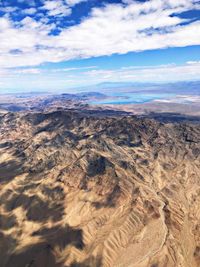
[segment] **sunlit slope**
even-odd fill
[[[80,113],[59,111],[45,114],[39,113],[32,114],[12,113],[2,115],[0,119],[0,266],[5,267],[73,267],[77,266],[134,267],[200,267],[200,126],[185,124],[161,124],[152,120],[133,117],[115,118],[82,117]]]

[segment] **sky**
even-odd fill
[[[200,80],[200,0],[194,0],[113,0],[0,0],[0,93],[38,91],[66,92],[79,88],[106,82],[171,82]]]

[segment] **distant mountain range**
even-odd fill
[[[139,83],[127,82],[106,82],[95,85],[82,88],[79,90],[86,91],[91,91],[89,90],[97,91],[101,90],[100,91],[105,94],[117,89],[119,92],[123,90],[123,92],[140,92],[140,93],[148,91],[149,92],[170,93],[187,94],[191,94],[200,95],[200,81],[188,81],[190,82],[162,83]]]
[[[148,92],[171,93],[171,92],[181,94],[191,94],[200,95],[200,81],[186,81],[184,82],[155,83],[131,82],[105,82],[94,85],[77,87],[73,88],[69,88],[64,91],[58,91],[55,87],[55,91],[40,91],[22,92],[18,91],[17,93],[10,92],[4,93],[0,93],[0,95],[8,94],[17,96],[21,98],[24,98],[32,96],[41,95],[47,95],[45,94],[54,95],[56,91],[58,94],[62,94],[74,97],[83,97],[81,96],[88,97],[100,97],[103,95],[117,90],[119,92],[140,92],[140,93],[148,91]]]

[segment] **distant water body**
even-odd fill
[[[139,104],[144,103],[151,102],[155,100],[164,99],[169,99],[175,96],[174,94],[158,93],[159,94],[155,93],[114,93],[107,96],[109,97],[101,100],[91,101],[90,104],[97,105],[102,105],[100,104],[108,105],[110,104],[115,105],[134,104]]]

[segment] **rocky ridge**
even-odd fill
[[[154,120],[131,116],[121,117],[100,117],[82,115],[80,112],[56,111],[49,113],[8,113],[0,116],[0,266],[5,267],[71,267],[75,266],[136,267],[198,267],[200,262],[200,124],[170,123],[164,124]]]

